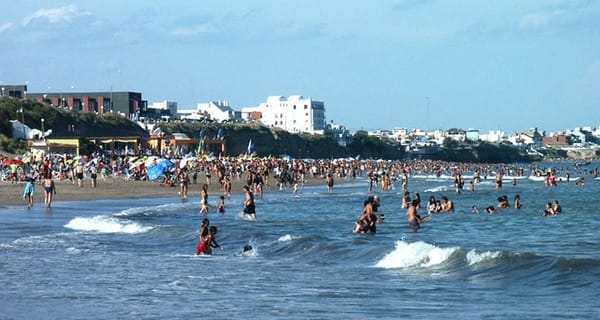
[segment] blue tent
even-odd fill
[[[155,165],[149,168],[147,171],[148,178],[151,180],[155,180],[162,176],[163,175],[170,169],[174,166],[174,163],[169,160],[165,159],[161,160]]]

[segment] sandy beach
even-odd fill
[[[83,200],[118,199],[156,197],[179,197],[179,186],[167,187],[156,181],[140,181],[126,180],[122,178],[107,178],[106,180],[98,179],[96,188],[91,187],[91,179],[84,179],[84,183],[83,187],[79,187],[68,180],[55,180],[56,189],[57,193],[54,197],[53,201],[76,201]],[[26,205],[26,201],[22,196],[25,183],[21,182],[14,184],[3,180],[0,184],[0,206],[13,205]],[[188,198],[195,198],[199,201],[201,187],[205,180],[199,178],[196,184],[190,183],[188,194]],[[37,205],[43,206],[44,190],[42,185],[36,182],[36,189],[34,195],[34,206]],[[209,197],[212,197],[223,194],[218,181],[212,179],[208,189]],[[232,179],[232,193],[239,194],[243,192],[242,188],[245,183],[245,179]],[[308,178],[305,185],[309,185],[324,184],[324,180],[317,178]],[[265,188],[265,193],[276,188],[272,182],[270,188]]]

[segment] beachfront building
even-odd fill
[[[392,131],[392,135],[395,139],[395,140],[400,142],[406,139],[408,139],[409,130],[406,128],[393,128]]]
[[[526,131],[518,131],[507,139],[510,142],[515,145],[520,145],[531,146],[529,145],[541,146],[543,138],[542,134],[536,128],[532,128]]]
[[[349,144],[351,137],[350,131],[343,125],[339,124],[335,124],[332,119],[330,123],[326,125],[325,130],[326,134],[327,134],[334,137],[340,146],[346,146]]]
[[[7,97],[20,99],[27,98],[27,84],[22,85],[18,85],[0,84],[0,97]]]
[[[479,130],[477,129],[467,129],[466,132],[466,140],[473,142],[475,142],[479,141]]]
[[[53,107],[75,111],[94,112],[99,114],[111,112],[118,113],[133,120],[145,115],[147,108],[147,101],[142,99],[142,94],[137,92],[63,92],[27,93],[27,98],[43,103],[48,104]]]
[[[453,140],[460,142],[464,142],[466,138],[466,132],[462,129],[456,128],[452,128],[446,131],[446,137]]]
[[[324,102],[313,100],[311,97],[305,98],[299,95],[286,97],[282,96],[271,96],[267,98],[266,102],[260,103],[258,107],[243,108],[242,113],[243,117],[248,120],[252,120],[251,117],[256,118],[265,125],[271,127],[277,127],[293,133],[316,133],[323,134],[325,127],[325,113]]]
[[[230,107],[228,101],[211,101],[204,103],[197,103],[197,113],[207,115],[209,119],[215,120],[221,122],[231,120],[241,120],[241,112],[237,111]]]
[[[490,131],[486,134],[480,134],[480,140],[483,141],[491,143],[498,143],[502,141],[509,139],[507,135],[504,131],[500,130],[488,130]]]
[[[147,111],[145,116],[149,119],[159,120],[157,119],[167,120],[172,119],[177,113],[178,105],[179,104],[175,101],[164,100],[159,102],[155,102],[149,105],[148,106]]]

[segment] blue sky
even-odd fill
[[[515,131],[533,127],[553,131],[580,126],[600,126],[600,1],[557,0],[453,1],[429,0],[362,1],[141,1],[28,1],[4,2],[0,16],[0,81],[5,84],[28,83],[29,92],[60,91],[109,91],[138,91],[150,103],[167,99],[178,101],[179,108],[193,108],[197,103],[212,100],[228,100],[234,108],[258,105],[271,95],[305,95],[325,102],[327,121],[343,124],[353,130],[401,127],[430,129],[455,127]]]

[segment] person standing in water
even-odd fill
[[[185,167],[180,170],[178,178],[179,179],[180,187],[180,196],[182,200],[186,200],[188,196],[189,181],[189,177],[188,172],[186,167]]]
[[[334,181],[334,179],[331,173],[329,173],[326,178],[326,182],[328,189],[328,193],[333,193]]]
[[[203,253],[207,255],[211,255],[212,253],[212,248],[218,248],[223,251],[223,247],[217,243],[216,238],[217,230],[218,232],[217,227],[213,226],[209,226],[209,232],[205,239],[205,250]]]
[[[225,212],[225,196],[221,195],[218,202],[217,207],[217,213],[222,214]]]
[[[206,237],[208,236],[210,223],[209,219],[206,218],[202,220],[202,224],[200,229],[199,232],[199,242],[196,249],[196,255],[200,254],[205,253],[206,249]]]
[[[35,189],[35,187],[34,180],[31,178],[27,178],[27,180],[23,193],[23,199],[27,199],[29,209],[33,206],[33,197]]]
[[[407,217],[410,229],[416,230],[419,229],[422,222],[422,218],[418,215],[417,211],[417,207],[418,203],[416,200],[412,200],[407,210]]]
[[[45,178],[43,182],[45,198],[44,196],[44,203],[46,208],[50,208],[52,203],[53,197],[56,193],[56,188],[53,180],[52,179],[50,174],[45,177]]]
[[[208,210],[209,206],[208,201],[208,184],[204,183],[206,184],[203,184],[201,192],[201,208],[200,213],[203,214],[208,214]]]
[[[254,195],[249,186],[245,185],[243,188],[245,192],[245,199],[244,204],[243,215],[249,215],[252,219],[256,220],[256,212],[254,199]]]

